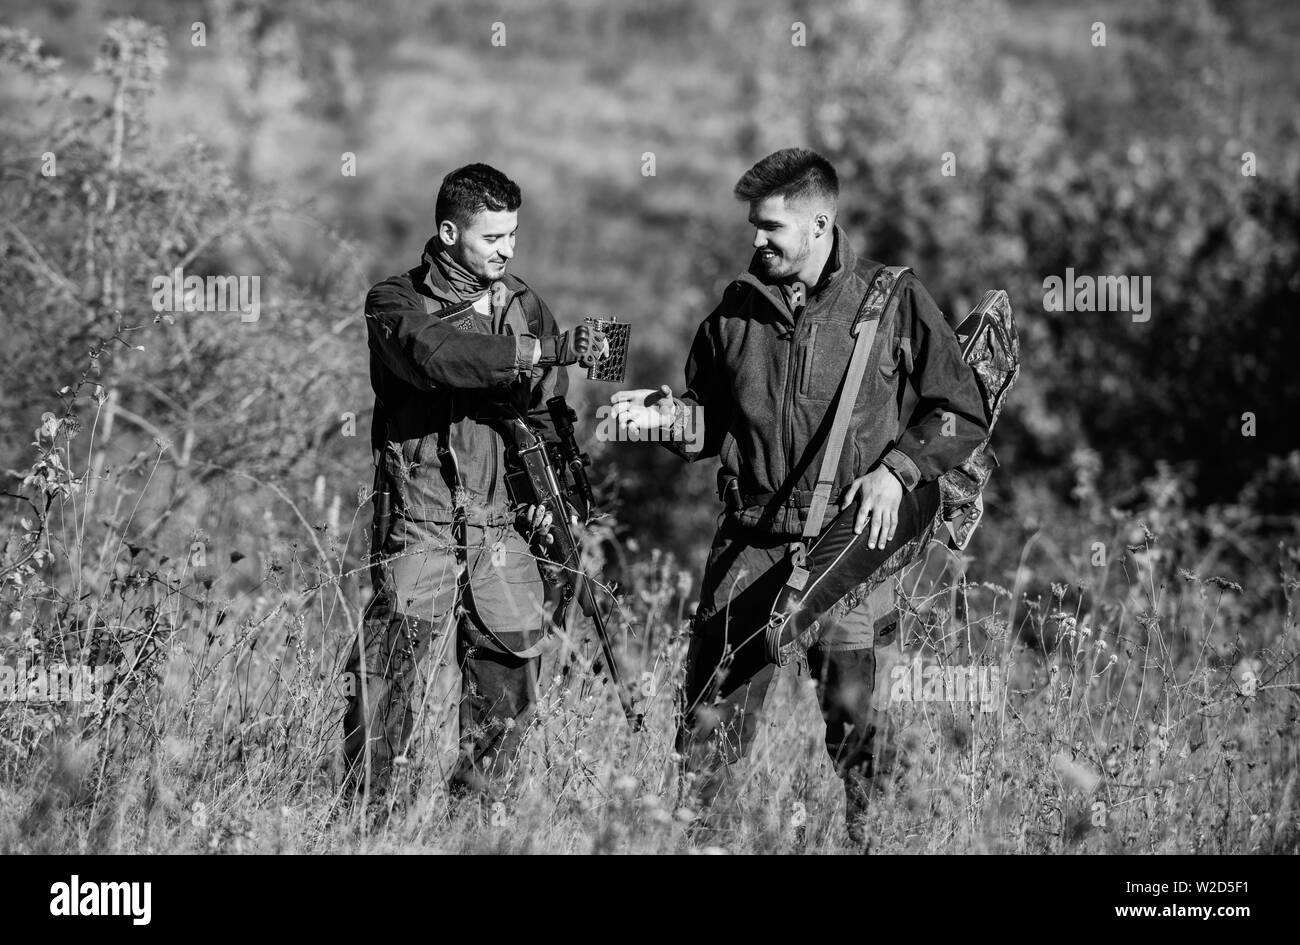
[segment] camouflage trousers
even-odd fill
[[[469,546],[458,557],[443,527],[398,521],[382,547],[386,554],[372,569],[375,591],[363,617],[362,642],[354,642],[343,676],[347,701],[343,722],[343,749],[350,784],[358,790],[364,786],[368,758],[370,795],[384,795],[397,770],[424,746],[412,743],[417,731],[435,730],[434,752],[440,759],[452,754],[456,760],[443,765],[450,792],[505,797],[512,789],[517,758],[535,712],[541,654],[546,648],[543,586],[526,545],[511,529],[469,528]],[[458,730],[458,746],[448,749],[449,736]],[[490,555],[493,545],[507,549],[507,554]]]
[[[445,733],[459,729],[457,756],[446,773],[451,794],[484,793],[495,796],[508,794],[513,781],[513,767],[537,703],[540,657],[523,658],[473,643],[472,618],[465,614],[436,628],[430,621],[391,611],[384,600],[376,598],[365,623],[376,631],[367,633],[368,670],[362,686],[360,650],[355,645],[346,669],[348,699],[344,717],[344,756],[351,785],[358,791],[363,787],[367,749],[369,754],[371,797],[381,796],[388,790],[396,768],[414,755],[412,740],[418,721],[414,706],[432,715],[430,726],[440,734],[433,751],[446,755]],[[420,667],[428,654],[427,668]]]

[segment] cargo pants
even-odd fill
[[[398,519],[392,526],[371,575],[376,590],[365,611],[362,628],[366,677],[361,685],[362,647],[354,642],[345,670],[344,757],[351,789],[362,790],[369,751],[369,788],[372,798],[387,792],[396,767],[410,752],[418,720],[415,709],[434,714],[433,725],[441,732],[458,723],[458,752],[447,778],[452,795],[508,796],[513,785],[515,764],[536,709],[540,655],[546,648],[545,593],[532,552],[513,526],[469,526],[462,547],[453,542],[451,527]]]
[[[788,539],[770,536],[725,521],[715,536],[705,570],[700,601],[690,643],[677,744],[685,772],[692,775],[699,803],[707,807],[740,786],[744,759],[760,727],[779,669],[765,658],[762,633],[772,605],[787,576],[786,552]],[[850,593],[822,619],[823,633],[807,653],[807,667],[815,686],[825,726],[825,746],[836,773],[844,780],[849,825],[866,810],[870,785],[881,755],[888,750],[887,714],[876,706],[876,648],[889,645],[897,638],[898,615],[892,579],[865,593]]]

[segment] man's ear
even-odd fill
[[[441,222],[438,228],[438,234],[443,245],[449,248],[455,245],[459,237],[459,229],[454,221],[448,219]]]
[[[813,232],[814,236],[821,236],[830,233],[833,221],[828,212],[823,211],[815,214],[813,222]]]

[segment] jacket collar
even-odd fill
[[[827,268],[818,283],[811,288],[805,287],[806,305],[825,293],[844,279],[855,270],[857,258],[845,231],[836,223],[833,232],[833,245]],[[737,282],[751,285],[769,299],[782,318],[790,327],[794,328],[794,315],[787,302],[779,284],[765,281],[761,275],[762,270],[756,250],[751,259],[748,269],[737,277]]]
[[[438,251],[437,235],[427,240],[422,257],[421,264],[425,271],[423,284],[431,296],[451,304],[459,303],[459,298],[451,288],[434,259]],[[507,271],[499,281],[505,286],[509,299],[527,290],[523,282]]]

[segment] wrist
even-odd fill
[[[658,405],[660,409],[669,411],[671,418],[666,425],[668,432],[667,439],[671,442],[684,442],[691,439],[688,428],[690,424],[691,415],[689,406],[679,399],[669,396],[660,401]]]
[[[534,363],[547,367],[570,363],[571,361],[561,359],[562,350],[565,346],[565,335],[546,335],[537,340],[539,349],[537,359]]]
[[[530,335],[524,334],[516,336],[516,372],[521,374],[530,372],[532,368],[538,364],[542,353],[538,338]]]
[[[902,485],[904,492],[908,492],[915,488],[920,479],[920,472],[914,461],[899,449],[893,448],[883,458],[881,463]]]

